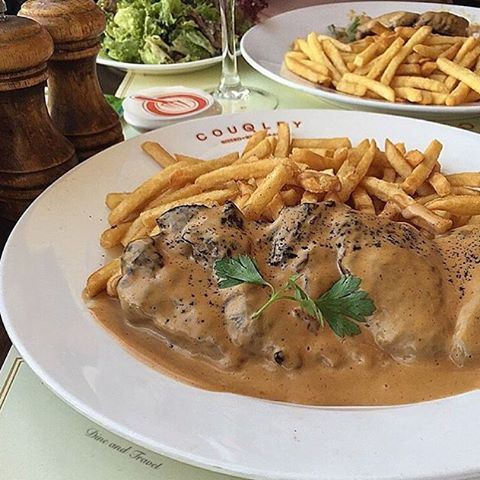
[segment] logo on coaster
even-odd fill
[[[192,93],[176,93],[172,94],[163,94],[150,97],[138,96],[133,96],[134,99],[143,101],[143,109],[150,113],[161,116],[167,116],[171,117],[195,113],[205,109],[209,104],[207,99],[199,95]]]

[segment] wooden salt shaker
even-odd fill
[[[30,203],[51,183],[77,163],[74,148],[54,126],[49,116],[45,102],[45,83],[47,76],[47,61],[53,52],[53,42],[47,31],[37,23],[29,19],[3,15],[6,9],[4,1],[0,1],[0,217],[13,221],[17,220]]]
[[[105,27],[105,16],[92,0],[28,0],[21,8],[20,15],[34,19],[45,27],[52,37],[55,45],[55,51],[49,63],[49,108],[53,121],[59,129],[74,145],[79,159],[83,160],[104,149],[123,140],[123,135],[119,117],[106,101],[101,91],[96,72],[96,57],[100,49],[100,37]]]

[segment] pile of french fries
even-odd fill
[[[346,204],[359,211],[395,221],[408,222],[431,236],[442,234],[453,228],[471,223],[480,223],[480,172],[443,175],[438,161],[443,145],[435,139],[424,151],[406,149],[404,144],[386,140],[384,150],[380,149],[374,140],[367,138],[354,147],[348,138],[291,138],[288,123],[279,123],[277,135],[268,135],[266,130],[258,131],[251,136],[244,150],[206,161],[201,159],[178,154],[171,155],[156,142],[145,142],[141,148],[164,168],[129,193],[108,193],[105,202],[110,211],[108,219],[111,226],[101,234],[100,245],[107,249],[123,246],[136,239],[155,235],[159,232],[156,221],[162,214],[177,206],[194,204],[217,205],[232,200],[248,219],[259,221],[274,221],[284,207],[330,200]],[[85,292],[91,298],[106,289],[108,294],[115,296],[116,283],[120,277],[120,259],[116,258],[92,274],[88,279]]]
[[[331,37],[311,32],[306,39],[298,38],[293,45],[293,50],[285,54],[284,63],[287,69],[299,76],[312,82],[327,87],[332,87],[340,92],[356,96],[396,102],[429,105],[443,105],[452,106],[476,102],[480,99],[480,39],[472,37],[445,36],[433,34],[430,26],[423,26],[419,28],[407,27],[400,27],[390,30],[377,22],[372,30],[376,34],[351,43],[343,43]]]

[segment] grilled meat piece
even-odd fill
[[[397,11],[389,13],[371,19],[359,26],[357,30],[357,38],[360,39],[373,33],[371,29],[375,23],[379,23],[390,29],[400,26],[412,26],[416,22],[419,17],[419,14],[410,12],[400,11]]]
[[[367,215],[333,202],[306,204],[284,209],[274,223],[248,222],[233,204],[209,208],[202,206],[177,207],[158,218],[160,233],[152,239],[137,240],[128,246],[122,258],[122,274],[117,289],[122,308],[131,325],[150,330],[187,354],[198,356],[222,368],[234,368],[247,359],[264,358],[278,368],[278,352],[282,352],[281,368],[291,369],[318,362],[334,367],[355,363],[359,358],[367,362],[389,357],[405,363],[449,355],[455,331],[455,359],[459,364],[469,355],[480,350],[471,342],[471,338],[478,338],[476,326],[480,311],[471,280],[480,276],[478,228],[462,235],[455,233],[433,240],[426,238],[412,226]],[[243,284],[219,290],[213,266],[217,259],[245,254],[254,258],[262,275],[278,289],[285,284],[290,276],[300,273],[298,284],[314,298],[320,296],[343,274],[350,273],[362,278],[362,287],[375,302],[376,310],[358,338],[338,339],[330,329],[311,328],[312,319],[291,302],[276,302],[259,318],[252,319],[252,314],[269,299],[270,289],[257,285]],[[466,259],[460,263],[448,252],[462,252]],[[456,328],[457,314],[461,309],[462,325]],[[455,243],[452,249],[446,242]]]
[[[419,16],[418,20],[414,24],[415,27],[420,27],[426,25],[431,26],[434,33],[450,36],[468,36],[469,21],[464,18],[448,12],[426,12]]]

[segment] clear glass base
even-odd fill
[[[252,111],[273,110],[277,108],[279,102],[276,96],[266,91],[252,87],[247,87],[243,86],[239,89],[229,89],[221,90],[217,89],[211,93],[215,99],[222,107],[222,113],[226,114],[231,113],[235,113],[247,111]]]

